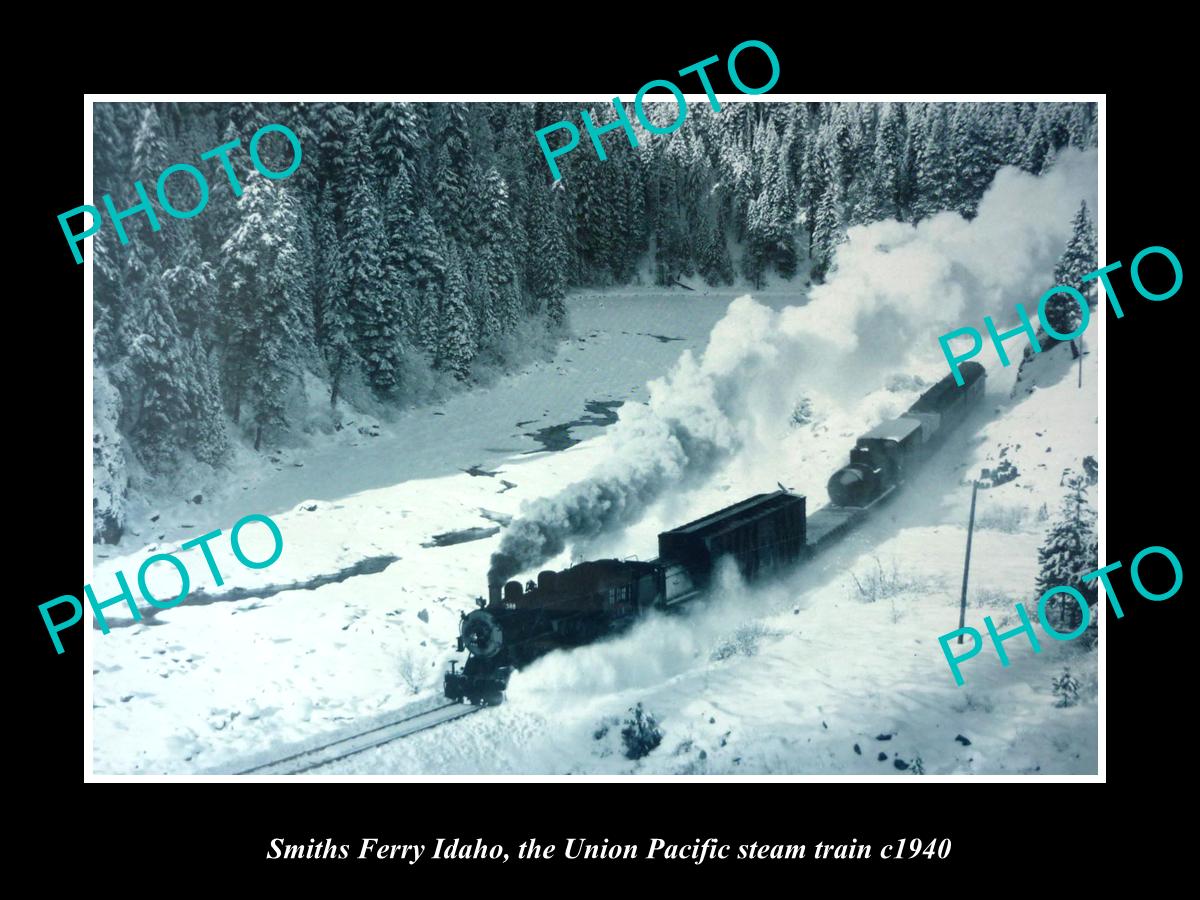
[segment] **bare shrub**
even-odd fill
[[[782,637],[786,632],[769,629],[760,622],[755,621],[741,625],[730,635],[719,641],[709,657],[714,661],[720,661],[737,655],[754,656],[758,651],[760,641],[765,638]]]
[[[970,590],[968,606],[974,607],[1012,606],[1012,602],[1008,598],[1008,594],[1001,590],[987,586]]]
[[[885,568],[878,557],[873,557],[875,564],[874,568],[869,567],[861,575],[851,572],[851,577],[856,587],[860,599],[867,603],[873,603],[881,599],[891,598],[907,591],[927,589],[930,585],[930,579],[901,572],[898,561],[893,557],[889,568]]]
[[[428,678],[429,673],[424,663],[424,659],[411,648],[402,648],[397,657],[397,670],[403,682],[413,694],[418,694],[425,685]]]
[[[1019,533],[1025,530],[1023,526],[1027,517],[1027,510],[1021,506],[988,505],[980,510],[975,519],[975,526],[981,529],[1010,533]]]

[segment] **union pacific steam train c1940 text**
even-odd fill
[[[858,438],[848,464],[834,473],[827,484],[831,503],[806,517],[806,497],[782,490],[755,496],[658,535],[658,558],[647,561],[606,559],[580,563],[560,572],[542,571],[524,587],[517,581],[489,584],[489,599],[461,618],[458,649],[470,655],[460,672],[454,661],[443,682],[446,698],[481,705],[500,704],[511,673],[551,650],[584,644],[626,627],[650,609],[672,609],[706,592],[719,558],[730,555],[747,581],[807,558],[843,535],[893,492],[982,399],[986,375],[983,366],[969,362],[961,366],[962,388],[949,375],[924,393],[903,416],[883,422]]]

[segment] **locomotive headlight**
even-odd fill
[[[491,614],[483,609],[477,609],[466,616],[461,623],[461,638],[463,646],[473,657],[490,658],[498,653],[502,645],[503,633],[499,624]]]

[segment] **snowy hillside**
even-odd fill
[[[752,591],[730,582],[712,604],[683,618],[656,618],[617,640],[545,658],[513,679],[507,706],[340,762],[327,772],[774,774],[910,774],[918,758],[925,773],[1084,774],[1097,771],[1096,653],[1045,640],[1039,656],[1019,641],[1009,641],[1010,668],[1004,670],[990,649],[964,665],[965,686],[956,688],[936,638],[956,627],[971,473],[992,464],[1003,448],[1021,475],[980,497],[967,621],[982,629],[982,616],[991,614],[1001,630],[1018,624],[1013,604],[1035,600],[1036,551],[1046,524],[1037,517],[1041,504],[1060,495],[1059,476],[1094,451],[1096,366],[1094,356],[1085,358],[1083,390],[1076,388],[1066,347],[1049,353],[1035,393],[1008,397],[1012,374],[994,373],[985,412],[973,418],[887,513],[808,569]],[[638,701],[656,716],[666,735],[660,747],[636,764],[622,756],[618,725]],[[1050,684],[1067,667],[1081,683],[1079,703],[1061,708]],[[695,494],[693,507],[706,510],[747,490],[726,481]],[[866,603],[851,574],[866,586],[878,571],[897,592]]]
[[[1040,507],[1058,496],[1061,472],[1095,453],[1097,358],[1086,355],[1081,391],[1066,347],[1046,353],[1010,398],[1015,369],[992,368],[987,403],[885,514],[810,567],[769,586],[728,585],[711,605],[680,617],[650,620],[616,641],[547,657],[513,679],[508,705],[343,761],[329,771],[409,773],[455,772],[898,773],[894,760],[921,760],[925,772],[1087,772],[1096,770],[1095,655],[1044,640],[1040,656],[1010,641],[1011,668],[1003,670],[990,650],[964,665],[965,687],[955,686],[935,638],[956,627],[970,475],[1007,458],[1021,474],[980,496],[967,624],[1015,622],[1013,601],[1030,599],[1041,533]],[[285,539],[284,557],[269,569],[250,573],[215,546],[228,586],[244,590],[315,579],[376,559],[383,569],[332,583],[229,602],[188,602],[143,624],[93,635],[97,772],[231,771],[277,755],[288,747],[436,697],[462,611],[485,589],[483,577],[499,536],[432,548],[433,536],[475,528],[485,534],[519,512],[522,500],[554,493],[605,461],[604,434],[560,452],[509,456],[485,475],[447,474],[310,503],[276,516]],[[900,380],[864,401],[858,418],[815,412],[813,422],[791,428],[775,479],[808,494],[811,510],[823,504],[823,481],[874,417],[903,410],[920,388]],[[556,564],[603,555],[654,555],[656,532],[773,484],[751,466],[731,465],[702,487],[664,498],[633,528],[566,553]],[[600,307],[590,307],[605,352],[567,351],[590,360],[589,385],[623,373],[636,354],[680,345],[599,328]],[[667,735],[661,747],[637,764],[623,758],[614,724],[639,700],[658,718]],[[1080,704],[1059,709],[1049,683],[1067,665],[1085,684]],[[864,602],[849,573],[864,583],[878,570],[903,589],[873,603]],[[116,566],[131,571],[154,545],[130,557],[103,562],[94,580],[104,584]],[[629,310],[611,301],[609,311],[627,323]],[[549,368],[550,377],[569,385],[567,369]]]

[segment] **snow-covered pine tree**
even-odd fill
[[[297,313],[301,332],[306,337],[300,349],[299,358],[306,367],[319,365],[320,354],[315,342],[309,339],[315,333],[314,312],[317,260],[315,233],[315,220],[318,197],[307,194],[298,183],[294,186],[288,184],[287,188],[297,219],[297,225],[289,240],[296,252],[296,277],[302,301]]]
[[[93,124],[94,196],[98,198],[107,193],[117,199],[119,190],[128,188],[132,166],[132,147],[130,139],[137,131],[142,115],[140,104],[124,103],[94,103],[93,108]]]
[[[769,201],[765,191],[750,203],[747,213],[747,222],[745,246],[742,258],[742,274],[755,289],[761,289],[767,263],[768,246],[772,229],[770,218]]]
[[[1047,119],[1046,104],[1037,104],[1033,106],[1031,122],[1027,129],[1026,144],[1021,164],[1022,168],[1034,174],[1040,174],[1053,154],[1054,150],[1051,125]]]
[[[472,238],[470,201],[468,186],[474,161],[465,106],[460,103],[449,103],[445,109],[445,123],[440,135],[434,170],[433,193],[435,219],[439,228],[447,238],[469,247]]]
[[[1096,299],[1096,281],[1082,282],[1083,277],[1097,269],[1097,248],[1095,231],[1084,200],[1073,221],[1073,233],[1064,252],[1056,264],[1054,275],[1056,284],[1070,286],[1083,293],[1090,306],[1094,306]],[[1075,299],[1065,294],[1056,294],[1048,301],[1045,311],[1048,325],[1061,335],[1075,332],[1082,320],[1082,310]],[[1070,344],[1074,359],[1079,355],[1075,340],[1071,339]]]
[[[471,319],[474,329],[472,336],[474,351],[494,345],[501,335],[500,319],[495,304],[497,298],[493,294],[490,278],[490,272],[493,266],[491,248],[487,243],[475,249],[461,254],[460,259],[464,277],[467,305],[471,312]]]
[[[994,177],[997,166],[990,132],[982,118],[982,107],[976,103],[956,103],[952,114],[949,135],[950,166],[953,173],[952,208],[965,218],[972,219],[976,215],[981,198]]]
[[[1096,570],[1098,553],[1094,513],[1086,499],[1086,479],[1077,474],[1069,479],[1058,517],[1052,524],[1038,553],[1039,571],[1036,582],[1038,597],[1054,587],[1068,586],[1078,590],[1093,608],[1097,598],[1097,581],[1083,582],[1083,576]],[[1057,594],[1047,604],[1046,616],[1051,625],[1062,634],[1072,631],[1081,623],[1082,613],[1077,602],[1070,595]]]
[[[809,127],[807,106],[802,102],[787,105],[783,141],[787,155],[785,170],[789,186],[794,196],[798,198],[802,181],[803,162],[809,138]]]
[[[706,283],[712,286],[729,285],[733,284],[733,269],[732,262],[724,234],[714,214],[709,221],[702,236],[700,251],[699,270]]]
[[[529,290],[539,305],[544,304],[550,323],[555,326],[561,325],[565,318],[565,291],[566,285],[563,263],[566,254],[564,238],[551,194],[553,187],[543,183],[534,187],[532,195],[531,232],[533,253],[530,261],[529,280]]]
[[[804,216],[804,222],[808,235],[808,250],[810,258],[814,251],[814,237],[816,229],[817,213],[821,200],[829,181],[827,165],[825,161],[823,146],[818,135],[814,135],[808,141],[802,163],[802,176],[798,200]]]
[[[914,210],[917,193],[917,177],[920,154],[925,142],[925,124],[929,104],[912,103],[905,105],[906,132],[904,142],[904,152],[903,175],[900,188],[900,208],[904,215],[904,220],[916,222]]]
[[[913,221],[918,222],[939,212],[955,207],[955,189],[956,181],[950,155],[950,138],[947,120],[947,104],[936,103],[926,106],[924,126],[925,138],[917,158],[915,193],[913,204]]]
[[[1071,103],[1067,123],[1070,146],[1085,148],[1097,146],[1097,128],[1096,105],[1092,103]]]
[[[575,228],[573,232],[574,254],[580,268],[578,280],[582,282],[605,283],[611,281],[608,270],[609,263],[614,254],[613,214],[611,184],[605,184],[605,176],[614,166],[613,156],[601,163],[593,154],[585,154],[572,159],[567,169],[564,181],[569,187],[573,198]]]
[[[436,354],[438,338],[439,308],[446,275],[446,251],[445,242],[435,225],[432,217],[426,209],[422,208],[417,215],[416,230],[413,237],[409,261],[411,280],[416,299],[412,317],[406,329],[413,340],[432,356]]]
[[[510,333],[515,329],[520,317],[520,288],[516,259],[513,252],[515,217],[510,206],[507,187],[497,168],[491,166],[484,174],[478,195],[480,206],[477,216],[484,236],[483,246],[487,252],[485,271],[489,293],[488,303],[497,329],[497,336]]]
[[[417,174],[417,165],[427,139],[424,129],[424,118],[421,114],[421,105],[410,103],[385,103],[374,106],[370,139],[380,171],[380,177],[386,180],[394,179],[403,171],[410,184]]]
[[[190,415],[181,432],[181,449],[191,451],[199,461],[217,466],[224,462],[229,443],[218,383],[217,369],[206,348],[206,340],[216,313],[217,269],[208,261],[203,259],[193,231],[180,230],[176,243],[180,255],[176,262],[162,274],[162,280],[176,319],[180,338],[184,343],[185,384]]]
[[[1097,269],[1098,252],[1095,229],[1086,202],[1082,201],[1073,221],[1073,232],[1065,250],[1056,265],[1054,275],[1056,284],[1073,286],[1086,296],[1090,304],[1095,305],[1097,297],[1096,278],[1084,283],[1083,278]],[[1078,303],[1069,300],[1069,307],[1078,315]],[[1056,330],[1067,332],[1072,328],[1060,328],[1056,325]]]
[[[857,173],[857,138],[854,120],[855,115],[854,104],[846,103],[833,104],[828,128],[830,137],[829,146],[832,152],[829,158],[832,178],[838,185],[839,193],[842,197],[846,196]]]
[[[234,424],[240,423],[246,385],[255,355],[254,329],[261,275],[271,259],[271,234],[268,230],[271,217],[271,188],[265,178],[247,178],[242,196],[236,201],[237,212],[236,226],[221,248],[221,270],[219,278],[220,302],[217,306],[216,329],[221,355],[221,374],[222,394]]]
[[[647,248],[647,239],[645,197],[642,168],[639,162],[639,157],[632,153],[622,153],[620,194],[617,209],[622,225],[620,245],[613,266],[613,271],[619,283],[627,283],[636,272],[638,261]]]
[[[97,358],[94,349],[93,360],[93,519],[93,540],[97,543],[115,543],[119,541],[124,529],[128,488],[128,471],[123,443],[117,424],[121,418],[122,395],[108,379],[106,368]]]
[[[126,261],[114,229],[103,229],[92,239],[93,271],[94,348],[101,363],[111,364],[126,352],[129,341],[125,333],[129,314],[129,287],[125,281]]]
[[[814,282],[822,283],[830,269],[837,245],[846,240],[842,224],[841,204],[837,182],[831,178],[827,183],[818,207],[813,235],[813,245],[811,275]]]
[[[335,226],[335,208],[331,188],[327,185],[322,191],[318,209],[315,243],[316,264],[314,281],[312,322],[314,338],[329,374],[330,406],[336,408],[345,376],[353,366],[354,354],[350,339],[353,328],[348,311],[345,279],[342,259],[343,253],[337,238]]]
[[[1020,117],[1020,104],[1008,102],[999,104],[999,111],[993,113],[996,157],[999,165],[1007,165],[1018,166],[1022,165],[1027,139],[1025,128]]]
[[[180,450],[186,445],[186,430],[193,413],[190,403],[195,376],[187,344],[181,334],[167,287],[155,261],[143,277],[139,291],[140,304],[136,316],[138,332],[129,346],[129,366],[136,380],[138,397],[129,432],[137,455],[151,472],[167,472],[178,463]]]
[[[877,130],[868,187],[865,193],[866,205],[858,217],[860,222],[871,222],[899,218],[901,214],[901,194],[902,190],[906,126],[902,104],[890,102],[882,112]]]
[[[459,381],[464,381],[469,377],[471,365],[475,355],[475,325],[467,296],[467,280],[457,246],[450,241],[447,251],[445,280],[439,311],[439,324],[435,366],[440,370],[450,373]]]
[[[288,177],[288,188],[305,206],[315,210],[320,195],[321,141],[315,126],[321,125],[316,104],[296,103],[287,104],[283,108],[278,122],[287,126],[296,134],[301,146],[302,160],[299,168]],[[265,160],[272,152],[278,160],[271,167],[278,172],[291,164],[293,152],[290,143],[283,135],[276,133],[264,137],[259,146]],[[275,139],[268,143],[268,138]]]
[[[187,426],[187,446],[198,460],[215,467],[225,462],[229,447],[229,439],[220,395],[217,371],[205,349],[203,340],[198,334],[191,339],[190,377],[191,377],[189,404],[192,410],[192,417]]]
[[[295,244],[295,232],[303,226],[297,202],[282,184],[264,185],[264,179],[255,177],[251,183],[267,192],[265,229],[261,238],[267,245],[263,268],[257,276],[257,296],[251,327],[252,353],[246,385],[246,400],[253,407],[255,428],[254,449],[259,450],[264,439],[272,430],[286,428],[288,397],[300,372],[297,362],[302,337],[302,310],[310,302]]]
[[[345,169],[348,160],[347,143],[354,129],[356,116],[349,107],[341,103],[320,103],[316,118],[316,129],[320,153],[319,181],[322,187],[327,186],[331,187],[337,214],[337,223],[339,227],[345,212],[346,200],[353,186],[345,177]]]
[[[788,180],[788,162],[790,148],[780,139],[764,149],[771,155],[763,160],[762,186],[767,199],[769,215],[766,245],[768,258],[784,278],[789,279],[795,274],[797,263],[794,229],[796,210],[795,194]]]
[[[157,203],[155,185],[160,172],[168,165],[166,144],[161,121],[153,104],[146,104],[133,143],[131,162],[131,181],[123,185],[112,198],[117,209],[125,209],[140,201],[133,187],[133,181],[140,181],[153,206]],[[126,218],[122,224],[130,240],[121,250],[125,269],[125,281],[135,295],[131,306],[138,309],[146,300],[136,296],[139,286],[150,277],[151,270],[160,274],[167,260],[167,245],[164,234],[169,217],[156,213],[160,228],[156,233],[153,229],[147,215],[139,214]]]
[[[206,329],[214,319],[216,303],[217,271],[213,263],[204,258],[193,231],[181,230],[177,243],[177,254],[173,262],[163,273],[163,278],[172,299],[175,314],[182,335],[189,338],[193,335]]]
[[[387,397],[397,388],[401,354],[399,318],[395,306],[386,299],[382,260],[385,241],[383,215],[374,180],[365,174],[359,174],[351,193],[345,226],[343,268],[346,281],[347,308],[353,327],[352,339],[369,383],[378,396]]]

